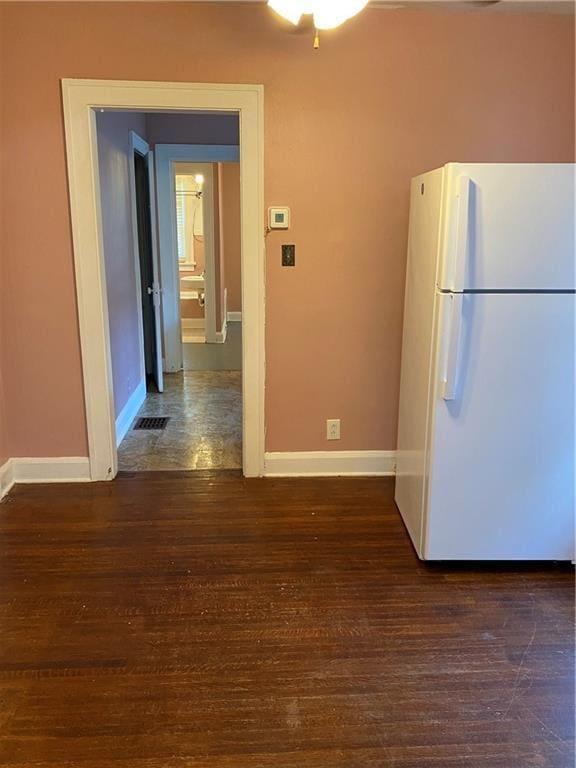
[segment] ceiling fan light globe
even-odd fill
[[[303,15],[313,15],[315,27],[319,29],[331,29],[337,27],[362,10],[367,4],[369,0],[268,0],[268,4],[275,12],[296,26]]]
[[[332,29],[340,25],[360,12],[367,4],[368,0],[315,0],[314,17],[315,26],[319,29]]]
[[[298,0],[268,0],[269,7],[278,14],[295,25],[298,24],[303,13],[303,3]]]

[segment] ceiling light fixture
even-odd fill
[[[307,15],[312,15],[316,30],[332,29],[340,25],[360,12],[367,4],[369,0],[268,0],[268,5],[277,13],[295,25],[299,23],[302,16]],[[317,42],[318,35],[316,32],[315,47],[318,47]]]

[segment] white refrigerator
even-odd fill
[[[463,164],[451,163],[412,180],[404,322],[395,500],[419,557],[426,560],[574,560],[575,382],[575,337],[574,164]]]

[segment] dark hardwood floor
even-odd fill
[[[425,565],[416,559],[393,502],[393,481],[388,479],[244,480],[237,472],[125,475],[109,485],[18,486],[0,506],[0,766],[25,768],[573,768],[573,572],[569,566]]]

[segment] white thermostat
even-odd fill
[[[290,226],[290,208],[286,207],[270,207],[268,211],[269,215],[269,229],[288,229]]]

